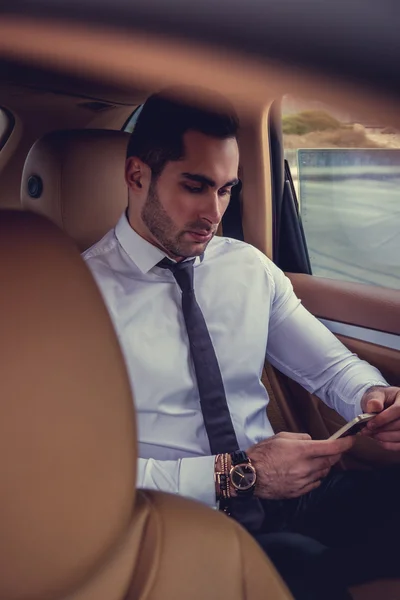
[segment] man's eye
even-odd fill
[[[224,189],[220,190],[219,194],[221,195],[219,196],[230,196],[232,191],[231,189]]]
[[[191,185],[184,184],[184,188],[189,191],[189,192],[194,194],[199,193],[200,193],[203,191],[203,187],[193,186],[189,186]]]

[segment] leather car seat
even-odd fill
[[[124,169],[126,149],[130,133],[108,130],[82,130],[55,131],[46,135],[35,143],[28,154],[22,175],[21,196],[22,207],[46,216],[63,229],[77,244],[81,252],[100,239],[110,229],[114,227],[127,204],[127,190],[124,178]],[[270,394],[269,417],[276,432],[283,430],[296,431],[298,428],[289,403],[276,385],[276,377],[268,366],[262,379]],[[388,600],[400,597],[400,584],[396,581],[380,581],[355,587],[351,590],[355,600],[369,600],[381,596]],[[184,548],[176,548],[182,558],[187,559],[187,541]],[[172,552],[171,572],[178,573],[174,563],[176,554]],[[176,497],[173,512],[176,516],[176,505],[181,501]],[[209,553],[205,544],[204,555]],[[169,523],[173,526],[175,521],[171,519]],[[142,502],[142,492],[138,494]]]
[[[75,244],[50,221],[32,213],[20,211],[0,211],[0,279],[2,283],[0,298],[1,335],[0,340],[0,471],[2,475],[0,501],[0,600],[209,600],[285,600],[291,597],[275,570],[254,541],[241,527],[225,516],[193,501],[161,493],[135,490],[137,452],[134,407],[128,377],[115,333],[99,291]]]
[[[104,236],[108,230],[114,227],[128,202],[128,193],[124,175],[126,151],[130,134],[122,131],[81,129],[50,132],[35,142],[27,156],[23,170],[21,188],[21,200],[22,208],[47,216],[77,242],[81,253]]]

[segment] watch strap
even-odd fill
[[[246,452],[242,451],[243,450],[239,450],[232,453],[231,452],[231,457],[232,465],[234,466],[239,464],[246,463],[250,462],[248,457],[247,456]]]

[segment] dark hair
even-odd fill
[[[239,126],[238,118],[232,107],[228,107],[225,99],[223,103],[224,108],[222,112],[188,104],[171,96],[167,91],[150,96],[144,104],[128,144],[127,157],[135,156],[139,158],[150,167],[154,178],[159,176],[168,161],[180,161],[184,156],[184,150],[183,136],[189,130],[197,131],[209,136],[221,139],[236,138]]]

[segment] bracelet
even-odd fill
[[[226,494],[226,499],[230,499],[230,481],[228,465],[228,454],[224,454],[223,457],[223,467],[225,476],[226,484],[225,490]]]
[[[229,515],[230,484],[229,473],[229,455],[225,453],[216,455],[215,460],[215,465],[214,474],[217,497],[217,501],[219,501],[220,509],[224,512]],[[220,466],[221,470],[218,470]]]
[[[215,458],[215,467],[214,471],[216,492],[218,501],[226,497],[226,473],[224,467],[224,454],[218,454]],[[220,466],[221,470],[218,470]]]

